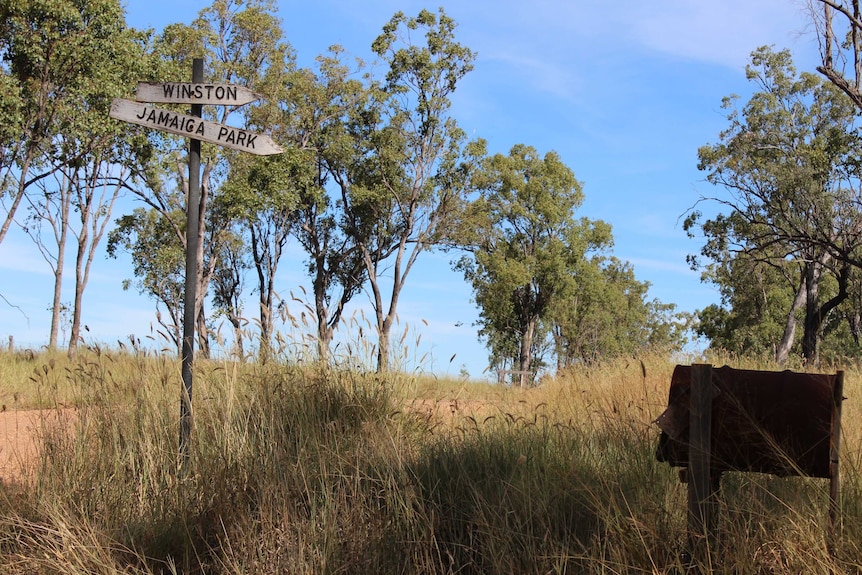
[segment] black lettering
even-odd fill
[[[237,89],[235,86],[227,86],[227,98],[233,100],[238,100]]]
[[[158,123],[158,119],[155,108],[151,108],[147,117],[146,121],[150,123]]]
[[[140,115],[136,115],[136,118],[140,120],[144,118],[147,115],[148,109],[147,107],[143,107],[143,108]]]
[[[174,85],[169,83],[162,84],[164,95],[167,98],[172,98],[174,93]]]
[[[222,139],[224,135],[229,134],[229,130],[226,126],[221,126],[218,133],[217,138],[218,140],[222,140]]]
[[[203,91],[201,86],[199,85],[195,85],[194,90],[195,94],[194,94],[196,99],[201,99],[203,96]]]
[[[179,124],[179,116],[177,115],[173,115],[170,120],[170,124],[166,126],[178,131],[180,129]]]
[[[255,141],[258,135],[256,134],[247,134],[246,147],[248,148],[255,149]]]
[[[211,95],[213,87],[212,85],[207,85],[206,87],[207,93],[207,97],[208,99],[211,98]]]
[[[237,144],[243,146],[245,145],[245,138],[246,134],[244,132],[240,131],[237,134]]]
[[[224,99],[224,95],[225,91],[223,87],[221,86],[217,86],[215,90],[216,98],[216,99],[220,100]]]
[[[199,122],[197,125],[197,130],[196,128],[195,133],[202,136],[205,134],[203,122]]]

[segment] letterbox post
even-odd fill
[[[712,379],[712,366],[708,364],[696,364],[691,366],[690,417],[688,463],[689,467],[688,480],[688,516],[689,538],[693,558],[702,558],[705,546],[708,554],[711,542],[713,521],[711,507],[715,492],[711,475]]]
[[[834,548],[840,533],[839,479],[839,464],[841,429],[841,420],[843,396],[843,389],[844,371],[838,371],[835,380],[833,391],[833,406],[830,443],[830,460],[829,464],[830,474],[829,509],[829,522],[828,545],[830,553],[834,553]]]

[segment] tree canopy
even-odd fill
[[[713,337],[713,343],[738,351],[770,349],[779,362],[785,362],[794,343],[799,313],[804,318],[800,352],[807,361],[815,361],[823,323],[831,311],[848,298],[849,263],[859,257],[861,216],[856,208],[862,143],[855,129],[856,111],[849,100],[837,89],[809,73],[797,74],[788,52],[762,47],[754,52],[746,75],[759,89],[741,109],[735,108],[735,98],[725,98],[729,127],[720,134],[720,143],[699,148],[699,168],[707,173],[707,181],[725,190],[728,195],[709,198],[727,211],[701,222],[700,211],[691,212],[684,226],[690,231],[699,227],[706,240],[700,255],[712,262],[704,267],[704,279],[719,285],[726,308],[713,306],[701,313],[700,334]]]
[[[469,255],[461,258],[456,266],[471,284],[480,313],[480,332],[490,347],[492,363],[513,366],[523,387],[542,364],[535,360],[548,345],[552,333],[558,368],[645,349],[659,323],[653,313],[665,309],[657,304],[652,307],[644,300],[649,285],[636,281],[630,266],[606,255],[612,244],[611,228],[606,222],[574,217],[584,198],[581,184],[554,151],[541,155],[532,146],[515,145],[506,156],[498,154],[486,158],[470,180],[478,196],[469,206],[458,232]]]

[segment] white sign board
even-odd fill
[[[250,103],[260,99],[260,95],[243,86],[228,84],[209,84],[176,82],[160,83],[139,82],[136,89],[135,98],[138,102],[163,103],[180,103],[210,105],[238,106]]]
[[[191,138],[258,155],[269,155],[283,153],[283,149],[268,136],[202,119],[196,117],[154,107],[149,105],[123,99],[115,98],[112,102],[109,116],[113,118],[146,127]]]

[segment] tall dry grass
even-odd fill
[[[686,492],[675,471],[654,459],[658,431],[652,422],[664,408],[673,363],[658,355],[576,369],[528,390],[404,375],[383,376],[322,367],[198,362],[195,375],[193,444],[187,469],[177,459],[180,376],[177,362],[159,357],[90,350],[73,362],[60,358],[15,358],[27,382],[4,380],[0,394],[17,389],[20,404],[75,408],[67,426],[47,417],[40,429],[41,454],[22,481],[0,486],[0,573],[315,573],[680,573],[686,568]],[[859,373],[849,371],[846,382],[842,497],[843,533],[833,556],[825,548],[827,483],[823,480],[728,474],[723,482],[718,540],[706,568],[719,573],[857,573],[862,568],[858,409]]]

